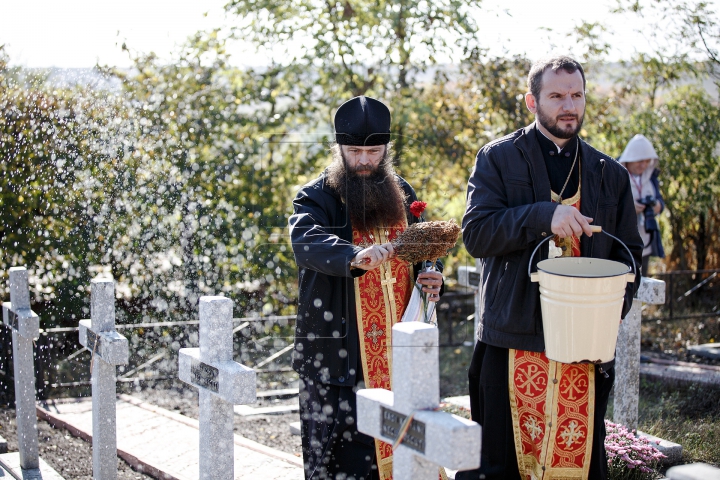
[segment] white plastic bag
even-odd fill
[[[427,296],[427,294],[421,291],[422,285],[415,283],[411,297],[402,318],[401,322],[412,321],[431,323],[437,325],[437,318],[435,309],[436,303],[428,300],[424,303],[422,298]],[[427,304],[427,313],[425,308]]]

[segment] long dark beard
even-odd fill
[[[548,115],[538,106],[537,111],[537,118],[540,124],[542,124],[548,131],[550,133],[557,138],[562,139],[568,139],[572,138],[580,132],[584,121],[584,114],[576,116],[578,125],[574,129],[564,130],[560,128],[557,118],[553,119]]]
[[[396,225],[406,219],[406,196],[397,179],[387,153],[376,169],[369,175],[363,176],[349,170],[339,148],[333,148],[333,161],[327,170],[327,184],[338,193],[347,206],[353,227],[363,231],[369,231],[374,228],[388,228]]]

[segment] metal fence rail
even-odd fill
[[[136,384],[177,379],[177,352],[180,348],[197,346],[199,324],[198,320],[170,322],[150,322],[115,325],[117,329],[128,338],[130,345],[130,363],[118,369],[117,385]],[[79,396],[87,395],[91,384],[89,370],[91,354],[79,344],[76,327],[55,327],[41,329],[39,337],[34,343],[35,368],[37,397],[42,400],[68,394]],[[296,315],[272,315],[261,317],[245,317],[233,319],[235,325],[233,332],[235,351],[239,360],[251,366],[255,364],[257,373],[283,373],[291,371],[288,362]],[[14,401],[14,393],[11,331],[3,325],[0,330],[0,403],[12,405]]]
[[[652,315],[644,316],[643,322],[662,321],[669,321],[720,316],[720,269],[708,269],[704,270],[680,270],[651,274],[650,277],[666,281],[666,297],[665,304],[656,309],[657,313],[668,312],[664,315]]]
[[[130,363],[118,369],[117,386],[171,381],[177,378],[177,352],[180,348],[197,346],[199,320],[116,324],[116,329],[128,338],[130,345]],[[53,327],[40,330],[40,335],[34,345],[37,397],[42,400],[62,396],[88,396],[91,383],[89,370],[91,354],[79,344],[76,327]],[[285,374],[292,371],[290,363],[296,315],[271,315],[234,318],[233,338],[237,361],[252,367],[260,374]],[[447,291],[443,296],[437,308],[441,347],[456,347],[474,343],[472,329],[473,291]],[[0,329],[0,403],[14,404],[14,394],[11,332],[3,325]]]

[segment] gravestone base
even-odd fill
[[[672,480],[720,480],[720,469],[704,463],[695,463],[693,464],[683,465],[670,468],[667,473],[667,479]]]
[[[51,467],[41,458],[39,460],[40,468],[31,470],[22,471],[20,467],[20,456],[19,452],[0,454],[0,468],[10,472],[8,478],[16,477],[25,480],[33,480],[37,479],[46,480],[64,480],[64,478]]]
[[[636,436],[645,438],[650,441],[653,446],[661,453],[667,457],[660,462],[665,465],[670,465],[678,463],[682,460],[682,446],[678,444],[643,432],[638,430]]]
[[[710,359],[720,359],[720,343],[706,343],[708,344],[703,344],[691,346],[687,347],[687,353]]]
[[[289,425],[291,435],[295,435],[300,436],[301,434],[301,422],[297,421],[299,422],[291,422]]]

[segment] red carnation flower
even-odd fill
[[[410,205],[409,209],[412,214],[416,217],[419,218],[422,214],[426,208],[427,204],[426,202],[419,201],[415,201]]]

